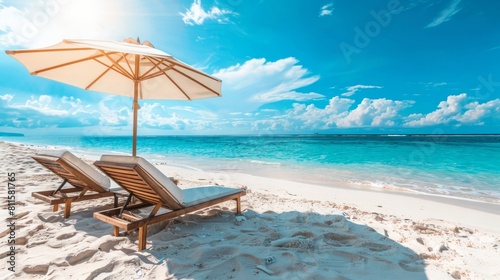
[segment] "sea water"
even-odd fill
[[[229,181],[232,173],[245,173],[334,186],[339,185],[351,187],[398,190],[448,196],[500,203],[500,135],[265,135],[263,136],[146,136],[138,138],[137,154],[151,160],[201,170],[221,172]],[[0,140],[43,146],[56,146],[74,151],[99,155],[104,153],[131,154],[131,137],[50,136],[52,137],[0,137]]]

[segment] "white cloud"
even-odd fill
[[[204,119],[217,119],[218,117],[218,115],[216,113],[209,111],[204,110],[196,109],[190,106],[171,106],[173,107],[168,107],[167,111],[174,110],[176,110],[188,112],[195,114],[198,117],[200,117]]]
[[[484,118],[489,117],[493,117],[500,118],[500,99],[495,99],[482,104],[475,102],[470,103],[465,106],[468,110],[462,115],[456,119],[464,123],[474,123],[479,121]]]
[[[398,112],[410,106],[410,102],[388,100],[384,98],[372,100],[367,98],[364,98],[361,103],[344,118],[338,120],[335,124],[339,127],[359,127],[368,126],[375,127],[386,126],[388,127],[396,125],[396,121],[399,117]]]
[[[451,120],[455,120],[462,110],[467,97],[466,93],[463,93],[459,95],[454,95],[448,96],[446,101],[443,101],[438,104],[438,109],[426,115],[418,114],[413,114],[408,117],[409,121],[405,125],[412,126],[424,126],[449,123]]]
[[[398,101],[388,100],[384,98],[380,99],[370,99],[366,98],[353,109],[349,110],[356,101],[336,96],[331,99],[328,105],[323,108],[319,108],[312,104],[308,105],[295,103],[293,108],[287,111],[286,118],[294,121],[298,121],[297,128],[303,129],[307,128],[312,129],[326,129],[336,127],[348,128],[351,127],[369,127],[392,126],[397,125],[401,117],[398,113],[403,109],[411,106],[413,102],[405,101]]]
[[[0,5],[0,45],[5,46],[24,45],[28,40],[23,36],[22,36],[24,28],[22,28],[29,23],[25,17],[23,12],[15,7],[11,6],[6,6]]]
[[[220,23],[224,23],[229,21],[225,15],[235,15],[235,13],[229,10],[222,9],[222,10],[216,7],[212,7],[208,12],[204,10],[201,5],[201,0],[195,0],[191,5],[190,9],[186,9],[186,13],[180,13],[183,17],[182,19],[185,24],[192,25],[201,25],[205,20],[209,19],[216,20]]]
[[[350,86],[346,88],[347,92],[340,94],[343,96],[344,96],[348,97],[353,95],[358,91],[361,89],[375,89],[373,88],[379,89],[383,87],[379,86],[367,85],[362,85],[360,84],[358,85]]]
[[[288,100],[303,101],[317,99],[323,99],[325,96],[318,93],[311,92],[309,93],[300,93],[295,91],[285,92],[273,91],[269,91],[271,92],[267,92],[260,94],[256,95],[251,99],[257,102],[267,103],[279,101],[284,100]]]
[[[48,95],[32,96],[23,103],[13,104],[14,96],[10,94],[0,95],[0,126],[7,126],[21,128],[44,128],[48,127],[59,128],[80,128],[93,126],[94,130],[101,131],[105,133],[130,129],[133,119],[131,106],[129,98],[113,96],[107,96],[94,105],[87,104],[79,98],[68,96],[57,98]],[[189,106],[177,106],[167,107],[158,102],[143,102],[138,113],[138,125],[147,129],[185,130],[200,131],[216,127],[218,123],[218,114],[210,111]]]
[[[12,108],[25,109],[30,109],[35,110],[45,115],[52,116],[56,116],[61,117],[69,115],[71,113],[67,110],[61,109],[56,109],[51,106],[52,101],[52,97],[47,95],[40,95],[37,100],[33,97],[26,101],[25,105],[13,105]]]
[[[98,119],[97,112],[93,110],[85,110],[85,107],[81,104],[79,99],[75,99],[71,97],[64,97],[59,100],[47,95],[41,95],[37,97],[31,96],[24,104],[14,103],[12,95],[0,96],[3,102],[0,102],[0,126],[6,126],[28,128],[41,128],[54,127],[58,128],[77,127],[83,127],[98,124]]]
[[[448,96],[446,101],[443,101],[438,104],[438,109],[426,115],[420,114],[413,114],[408,117],[404,125],[413,127],[437,125],[454,123],[458,125],[463,124],[481,124],[484,118],[494,117],[495,118],[500,118],[500,99],[491,100],[482,104],[476,101],[467,103],[469,98],[465,92],[461,94]]]
[[[201,131],[215,128],[218,124],[216,120],[217,114],[208,111],[200,110],[196,110],[195,108],[188,106],[178,106],[166,107],[157,102],[152,103],[144,103],[142,106],[138,116],[138,126],[147,128],[183,131],[188,130],[197,131]]]
[[[241,65],[239,63],[233,66],[220,70],[213,75],[221,79],[226,83],[230,85],[235,89],[238,89],[259,84],[261,79],[267,77],[277,75],[279,74],[285,76],[284,74],[294,69],[303,70],[301,66],[295,66],[298,62],[295,58],[291,57],[278,60],[274,62],[268,62],[265,58],[255,59],[251,59],[245,62]]]
[[[436,83],[432,83],[432,86],[435,87],[444,86],[448,84],[445,82],[438,82]]]
[[[298,92],[297,89],[310,85],[319,80],[319,76],[312,76],[308,77],[308,70],[297,64],[299,61],[292,57],[288,57],[274,62],[267,61],[263,58],[259,59],[251,59],[242,64],[237,64],[218,71],[213,75],[223,80],[223,87],[227,87],[232,92],[237,92],[241,101],[241,96],[245,97],[249,100],[258,103],[276,102],[282,100],[293,100],[300,101],[325,98],[324,96],[315,92],[304,93]],[[223,96],[227,98],[228,94]]]
[[[327,4],[321,7],[320,13],[320,17],[328,15],[332,15],[333,9],[333,3],[328,3],[330,4]]]
[[[443,10],[439,16],[435,18],[432,22],[427,25],[426,28],[434,27],[439,25],[450,20],[453,16],[461,10],[462,9],[457,7],[461,1],[462,0],[452,0],[452,1],[447,8]]]
[[[287,111],[287,116],[288,118],[302,121],[301,128],[309,127],[313,129],[321,127],[326,128],[330,126],[336,126],[337,122],[348,115],[348,110],[355,101],[350,99],[336,97],[330,98],[329,104],[324,107],[326,108],[317,108],[314,104],[306,105],[297,103],[293,104],[293,108]]]
[[[413,106],[413,101],[400,101],[383,99],[370,99],[366,98],[360,103],[355,106],[355,100],[336,96],[330,99],[328,104],[324,107],[317,107],[313,104],[294,103],[291,108],[281,115],[275,114],[271,117],[264,119],[234,119],[224,125],[243,131],[263,131],[268,132],[285,131],[313,131],[337,128],[381,127],[390,127],[400,125],[403,118],[400,113],[403,109]]]
[[[72,96],[70,97],[64,96],[61,100],[62,103],[65,104],[69,104],[74,108],[79,107],[81,104],[81,100],[79,98],[75,98]]]
[[[169,113],[165,112],[164,108],[158,103],[154,103],[150,104],[146,103],[142,105],[138,119],[138,125],[140,126],[160,128],[169,128],[179,130],[183,129],[185,126],[185,122],[175,113]]]
[[[100,124],[106,126],[126,126],[132,119],[132,113],[131,106],[126,106],[122,104],[117,105],[112,98],[105,98],[98,103],[99,115]],[[115,108],[111,109],[105,104],[109,101]]]
[[[0,99],[5,100],[3,101],[10,102],[12,100],[14,96],[10,94],[3,94],[5,95],[0,95]]]

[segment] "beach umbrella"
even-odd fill
[[[53,46],[42,48],[18,50],[7,50],[6,53],[14,58],[24,65],[31,74],[68,84],[87,90],[131,97],[133,98],[133,127],[132,154],[136,156],[137,123],[138,99],[147,99],[190,100],[221,96],[221,80],[200,71],[176,59],[172,56],[155,48],[148,41],[142,42],[129,38],[123,41],[75,40],[65,40]]]

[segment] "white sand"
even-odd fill
[[[137,232],[130,232],[128,236],[112,237],[112,226],[92,218],[92,212],[112,207],[112,198],[74,203],[71,216],[64,220],[61,209],[54,213],[47,204],[31,197],[31,192],[56,188],[62,181],[29,157],[39,150],[0,142],[2,177],[0,218],[4,224],[0,228],[0,279],[249,279],[500,279],[500,205],[411,194],[355,189],[326,187],[241,174],[212,173],[189,170],[165,165],[156,165],[166,174],[180,179],[180,187],[185,188],[201,185],[216,184],[234,187],[248,186],[249,192],[242,200],[243,216],[236,217],[234,213],[235,202],[228,202],[167,222],[149,227],[147,249],[137,253]],[[6,186],[8,172],[16,172],[16,186],[15,273],[9,272],[7,240],[9,236]],[[87,162],[93,162],[94,158],[85,155]]]

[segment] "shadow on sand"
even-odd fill
[[[263,279],[426,279],[424,261],[414,252],[368,226],[353,223],[340,214],[325,215],[312,212],[305,213],[293,211],[281,213],[270,212],[258,213],[251,210],[244,210],[242,216],[236,216],[229,208],[217,206],[149,227],[147,249],[137,253],[137,232],[130,232],[125,236],[116,237],[111,236],[112,226],[92,218],[93,212],[109,208],[110,204],[81,209],[71,216],[71,222],[56,219],[65,226],[73,226],[78,230],[98,238],[96,245],[98,251],[110,253],[119,251],[122,257],[135,256],[140,260],[141,274],[169,276],[176,279]],[[114,261],[114,266],[118,266],[119,262]]]

